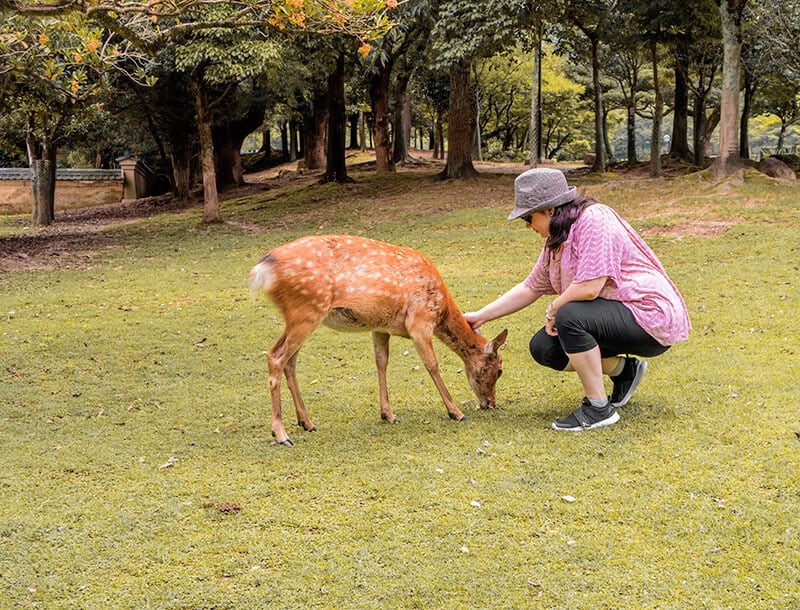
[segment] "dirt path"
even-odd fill
[[[122,225],[167,212],[179,212],[202,206],[202,192],[196,192],[189,200],[177,200],[170,196],[155,197],[60,211],[56,212],[56,222],[51,226],[37,229],[30,226],[26,217],[18,220],[19,230],[16,234],[0,237],[0,273],[29,270],[83,267],[91,265],[94,258],[104,250],[114,247],[117,237],[104,230],[110,227]],[[313,179],[314,174],[302,176],[296,173],[297,163],[293,162],[246,175],[247,185],[224,195],[223,199],[233,198],[267,189],[276,182],[283,183],[305,177]],[[479,172],[510,173],[517,174],[528,168],[523,164],[508,163],[504,164],[474,162]],[[423,152],[421,168],[409,167],[398,171],[429,171],[433,163]]]

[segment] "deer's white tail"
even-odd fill
[[[257,264],[253,268],[250,273],[249,282],[252,296],[255,297],[268,291],[272,285],[275,277],[272,268],[272,257],[268,254]]]

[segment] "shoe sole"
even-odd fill
[[[620,401],[610,403],[616,408],[622,407],[628,403],[633,394],[643,377],[648,367],[648,363],[644,360],[640,360],[637,369],[636,375],[635,375],[630,387]]]
[[[620,417],[618,413],[614,412],[612,415],[605,419],[594,423],[587,427],[577,426],[568,428],[564,427],[559,427],[555,421],[551,425],[552,429],[559,431],[574,432],[581,432],[611,425],[619,421]]]

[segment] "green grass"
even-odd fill
[[[289,429],[295,448],[271,446],[265,352],[282,331],[273,306],[251,299],[245,282],[250,268],[270,247],[306,233],[353,232],[421,249],[435,261],[462,310],[477,308],[526,276],[541,245],[532,233],[504,220],[512,201],[513,176],[486,176],[472,183],[434,183],[426,173],[383,178],[357,172],[355,185],[287,187],[223,204],[227,225],[201,227],[198,212],[163,216],[114,230],[117,246],[94,256],[85,268],[0,274],[0,607],[79,608],[796,608],[800,603],[800,421],[796,397],[800,375],[799,187],[748,174],[744,184],[714,184],[697,176],[634,182],[618,177],[585,185],[643,231],[685,296],[694,326],[690,341],[653,360],[645,382],[612,428],[577,435],[553,433],[548,424],[573,408],[581,396],[577,378],[535,366],[527,353],[527,341],[540,322],[546,301],[488,326],[487,335],[510,329],[495,411],[478,411],[455,354],[436,344],[444,379],[469,421],[452,423],[409,341],[392,340],[388,391],[401,424],[380,421],[370,337],[318,330],[300,356],[298,375],[317,433]],[[725,221],[728,231],[711,237],[690,235],[693,221]],[[286,393],[285,422],[295,417]]]

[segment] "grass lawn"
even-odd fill
[[[354,169],[355,183],[342,186],[292,182],[223,203],[224,225],[201,226],[199,210],[162,215],[106,230],[101,249],[73,253],[67,268],[0,273],[0,608],[465,608],[800,608],[800,307],[800,187],[748,172],[745,180],[715,184],[702,174],[646,181],[613,174],[571,180],[621,212],[655,249],[687,301],[694,328],[689,341],[652,360],[646,378],[614,427],[578,434],[555,433],[549,423],[576,407],[582,395],[577,377],[540,368],[528,356],[528,341],[542,319],[548,298],[485,329],[487,337],[509,328],[496,410],[480,411],[455,355],[436,343],[443,377],[468,422],[451,422],[410,341],[391,340],[389,395],[401,423],[391,426],[380,419],[370,335],[317,330],[301,352],[297,374],[317,433],[287,427],[296,447],[271,446],[265,352],[281,333],[282,323],[270,303],[250,299],[246,275],[269,248],[308,233],[354,233],[420,249],[435,262],[462,310],[476,309],[526,276],[542,244],[536,234],[504,219],[513,202],[513,174],[484,174],[478,181],[435,183],[433,169],[382,177]],[[19,232],[13,217],[0,218],[0,236]],[[284,395],[284,422],[295,419],[288,392]]]

